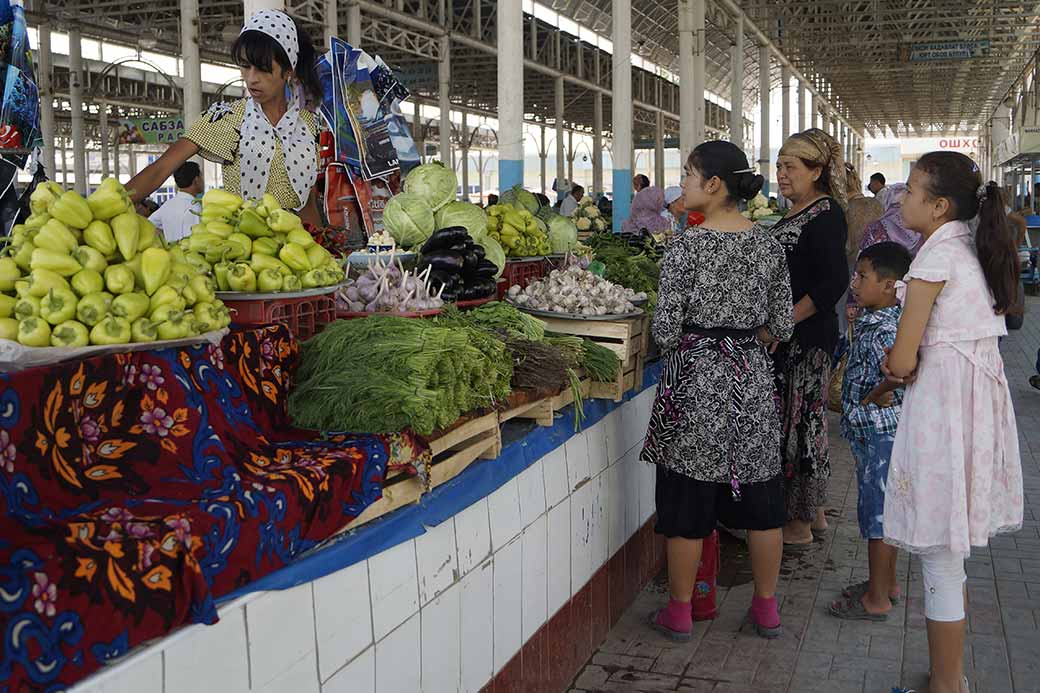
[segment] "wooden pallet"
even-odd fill
[[[399,509],[418,502],[425,491],[425,485],[419,477],[409,477],[403,473],[387,480],[384,485],[381,498],[367,507],[363,512],[337,534],[345,532],[358,527]]]
[[[575,401],[571,387],[568,383],[559,393],[546,396],[510,401],[505,409],[499,413],[500,423],[516,418],[534,420],[540,426],[551,427],[554,423],[555,415],[561,410]],[[593,384],[588,377],[579,377],[581,395],[583,399],[590,397],[590,392]]]
[[[621,401],[625,393],[642,387],[643,382],[644,362],[644,355],[640,353],[632,357],[621,366],[614,381],[610,382],[592,382],[589,397],[597,399],[610,399],[614,401]]]
[[[649,344],[649,322],[645,315],[624,320],[612,321],[585,321],[542,318],[548,325],[547,330],[584,337],[614,351],[621,363],[618,374],[613,383],[590,382],[588,396],[592,398],[609,399],[619,402],[628,391],[642,387],[643,380],[644,360]]]
[[[429,441],[433,461],[429,469],[431,489],[452,479],[478,459],[496,459],[501,452],[502,445],[498,411],[474,417],[464,417],[447,429],[436,434]]]
[[[613,321],[603,320],[572,320],[540,317],[547,325],[547,331],[584,337],[596,342],[614,351],[623,363],[628,361],[632,356],[645,353],[648,342],[648,322],[646,315],[622,320]]]

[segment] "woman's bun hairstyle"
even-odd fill
[[[765,182],[764,177],[751,171],[746,155],[739,147],[727,141],[717,140],[702,143],[695,148],[688,157],[687,164],[690,168],[696,169],[705,180],[717,176],[726,186],[729,200],[734,204],[741,200],[750,200],[760,192]]]

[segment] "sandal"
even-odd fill
[[[664,609],[659,609],[650,613],[649,618],[649,625],[654,630],[675,642],[690,642],[692,633],[673,630],[665,625],[658,623],[658,617]]]
[[[846,598],[832,602],[828,609],[829,613],[835,617],[847,620],[857,620],[877,622],[883,622],[888,620],[888,614],[872,614],[867,611],[859,598]]]
[[[869,591],[869,580],[858,583],[850,584],[843,589],[841,593],[842,597],[849,599],[859,599]],[[892,605],[897,606],[901,600],[901,595],[891,596],[890,594],[889,598]]]

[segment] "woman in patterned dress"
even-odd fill
[[[285,209],[299,210],[302,219],[317,226],[321,225],[313,190],[318,168],[317,123],[314,113],[306,108],[320,101],[321,93],[315,66],[316,55],[310,37],[291,17],[277,10],[261,10],[249,18],[230,50],[232,60],[239,65],[249,96],[233,103],[217,102],[190,127],[186,133],[159,158],[131,179],[127,186],[135,201],[148,196],[162,185],[180,165],[197,154],[222,165],[224,189],[250,199],[259,199],[265,193],[271,193]]]
[[[847,228],[844,210],[846,171],[839,143],[820,129],[812,129],[791,136],[780,150],[777,163],[777,177],[780,193],[794,204],[787,215],[770,229],[772,235],[784,248],[790,275],[796,328],[791,342],[778,346],[773,355],[777,386],[781,399],[782,451],[786,484],[787,523],[784,528],[784,543],[798,545],[811,544],[813,529],[826,529],[823,513],[830,470],[825,403],[832,355],[838,339],[838,322],[835,307],[850,283],[846,255]]]
[[[782,549],[780,529],[785,520],[780,454],[780,429],[771,366],[766,345],[789,338],[793,328],[790,284],[782,250],[763,228],[752,224],[737,212],[737,200],[755,197],[764,179],[752,172],[742,151],[730,142],[716,141],[698,145],[687,161],[683,185],[686,208],[704,213],[704,225],[686,228],[671,239],[663,261],[653,333],[666,359],[641,459],[657,465],[656,502],[657,532],[666,536],[671,598],[668,606],[652,615],[651,627],[676,640],[689,640],[692,621],[692,596],[702,543],[720,520],[729,527],[747,529],[756,587],[749,617],[760,636],[777,637],[781,627],[774,597]]]

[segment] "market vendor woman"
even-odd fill
[[[223,188],[249,199],[259,199],[265,192],[272,194],[285,209],[298,210],[304,221],[320,226],[314,191],[318,165],[316,116],[305,106],[320,103],[321,93],[315,66],[315,52],[310,38],[291,17],[277,10],[261,10],[249,18],[230,50],[231,59],[239,66],[248,94],[246,98],[230,104],[217,102],[175,143],[158,159],[134,177],[127,185],[136,202],[158,189],[181,164],[197,154],[223,165]]]

